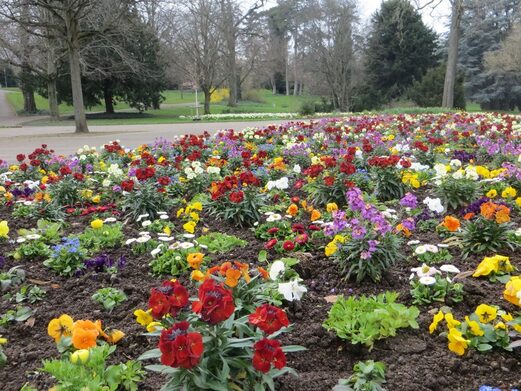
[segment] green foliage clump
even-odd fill
[[[419,314],[419,310],[413,306],[409,307],[395,302],[399,294],[395,292],[388,292],[375,296],[361,296],[360,298],[350,297],[346,299],[340,296],[329,312],[326,320],[323,325],[328,331],[333,330],[339,338],[347,340],[353,344],[363,344],[371,350],[375,341],[396,335],[396,331],[401,328],[411,327],[416,329],[419,327],[416,320]]]
[[[95,253],[103,249],[120,247],[124,238],[121,224],[107,224],[99,228],[87,228],[79,237],[82,247],[88,248],[91,253]]]
[[[122,291],[118,289],[111,287],[102,288],[98,289],[94,295],[92,295],[92,300],[97,303],[103,306],[105,310],[111,312],[114,308],[118,306],[127,299],[126,294]]]
[[[221,233],[217,232],[213,232],[206,235],[200,236],[197,240],[198,244],[205,246],[207,251],[210,253],[215,253],[224,254],[229,252],[238,247],[242,247],[246,246],[247,242],[235,236]]]
[[[353,368],[353,374],[347,379],[340,379],[338,384],[333,389],[333,391],[386,391],[382,386],[386,381],[385,378],[386,365],[382,362],[376,362],[372,360],[368,360],[366,361],[356,363]]]
[[[519,245],[510,234],[512,223],[497,224],[495,220],[490,220],[480,217],[475,220],[467,222],[464,226],[461,235],[461,242],[463,250],[463,257],[466,258],[472,254],[490,254],[499,252],[508,249],[514,251]]]
[[[140,215],[148,215],[150,220],[155,220],[159,216],[158,212],[168,210],[171,202],[169,198],[165,196],[165,194],[158,191],[154,184],[142,184],[138,187],[124,196],[122,207],[126,217],[129,218],[133,221],[136,221]]]
[[[476,199],[479,195],[481,191],[481,187],[478,181],[464,178],[460,179],[455,179],[449,176],[442,180],[440,184],[436,189],[436,196],[440,198],[445,207],[449,210],[455,211],[467,205]]]

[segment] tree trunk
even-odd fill
[[[209,89],[203,89],[204,95],[204,114],[210,114],[210,104],[211,94]]]
[[[272,90],[272,94],[275,95],[276,95],[277,91],[276,86],[276,80],[275,73],[272,73],[271,78]]]
[[[57,94],[56,78],[53,76],[49,76],[47,82],[48,95],[49,107],[50,116],[52,121],[56,121],[60,119],[59,108]]]
[[[294,39],[294,49],[293,68],[293,72],[294,86],[293,95],[297,97],[298,89],[298,70],[297,66],[298,52],[297,38],[297,34],[295,32]]]
[[[442,102],[442,107],[450,108],[454,108],[454,93],[457,73],[458,50],[460,31],[460,24],[463,11],[463,0],[452,0],[452,8],[451,23],[449,37],[448,58],[444,84],[444,88]]]
[[[35,101],[34,92],[32,88],[22,88],[23,97],[24,103],[24,112],[27,113],[33,114],[37,112],[36,104]]]
[[[114,105],[112,80],[108,79],[105,79],[103,85],[104,100],[105,108],[105,112],[108,114],[114,114]]]
[[[72,20],[72,15],[70,21],[68,28],[68,33],[69,37],[68,44],[68,51],[70,66],[71,81],[74,112],[75,122],[76,128],[75,133],[87,133],[89,132],[87,124],[82,90],[79,43],[77,27],[78,28],[76,20]]]

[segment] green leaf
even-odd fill
[[[267,262],[267,254],[268,254],[266,250],[261,250],[258,255],[258,261],[261,263],[263,263]]]
[[[155,372],[163,374],[172,375],[180,371],[179,370],[179,369],[164,365],[158,365],[148,365],[144,368],[152,372]]]
[[[159,348],[154,348],[156,349],[152,349],[145,352],[138,357],[138,360],[143,360],[159,358],[161,357],[161,352]]]

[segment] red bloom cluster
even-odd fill
[[[396,155],[392,155],[394,156],[384,157],[373,157],[369,159],[368,159],[367,163],[371,166],[383,168],[395,166],[400,160],[400,157]]]
[[[104,149],[109,153],[122,152],[124,152],[122,147],[121,146],[117,141],[114,141],[110,144],[108,144],[104,145]]]
[[[161,352],[161,362],[165,365],[173,367],[180,367],[186,369],[190,369],[198,364],[203,353],[204,347],[201,334],[197,332],[188,332],[189,323],[185,321],[174,324],[171,328],[162,331],[159,343],[159,348]]]
[[[244,192],[242,191],[235,191],[229,194],[229,200],[234,203],[239,203],[243,201],[244,199]]]
[[[232,292],[226,288],[221,284],[216,283],[216,281],[210,278],[205,281],[199,288],[198,295],[199,299],[200,300],[192,303],[192,310],[196,313],[200,313],[202,320],[211,324],[216,324],[229,318],[233,314],[235,307]]]
[[[130,179],[128,180],[126,180],[121,183],[121,187],[123,191],[131,192],[133,190],[134,186],[134,181]]]
[[[251,314],[248,319],[251,324],[255,325],[268,335],[278,331],[283,327],[287,327],[289,325],[289,321],[285,312],[279,308],[275,306],[268,304],[264,304],[258,307],[257,306],[255,313]]]
[[[160,319],[169,312],[174,318],[181,309],[187,305],[189,301],[189,294],[186,288],[177,281],[165,281],[160,288],[152,288],[148,306],[151,310],[152,316],[156,319]]]
[[[154,176],[155,174],[155,168],[153,167],[147,167],[145,168],[138,168],[136,171],[135,175],[139,181],[143,181],[148,179]]]
[[[252,363],[254,368],[266,374],[271,369],[271,365],[278,369],[282,369],[286,364],[286,357],[280,346],[280,342],[276,340],[264,338],[254,344],[254,351]]]

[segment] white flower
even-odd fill
[[[151,255],[154,257],[161,252],[161,247],[162,247],[161,243],[158,247],[151,251]]]
[[[284,272],[285,270],[285,265],[283,261],[277,260],[271,265],[269,273],[271,279],[276,281],[280,274]]]
[[[109,179],[104,179],[102,182],[102,186],[105,187],[109,187],[111,184],[111,180]]]
[[[169,218],[169,216],[165,214],[163,214],[158,217],[162,220],[168,220]]]
[[[270,215],[266,220],[266,221],[271,222],[278,221],[282,219],[282,216],[279,214],[275,214],[277,213]]]
[[[195,236],[194,234],[186,233],[182,235],[184,236],[183,237],[187,238],[188,239],[194,238]]]
[[[144,213],[146,214],[139,215],[137,219],[136,218],[136,222],[140,222],[143,218],[149,217],[149,214],[148,213]]]
[[[445,272],[448,273],[459,273],[460,271],[458,268],[453,265],[447,264],[440,266],[440,270]]]
[[[305,292],[307,292],[307,288],[304,286],[298,283],[303,280],[299,279],[295,279],[291,281],[286,283],[280,283],[278,287],[278,292],[282,294],[287,301],[300,300]]]
[[[221,169],[218,167],[213,166],[209,166],[207,169],[207,173],[210,174],[220,174]]]
[[[452,159],[450,162],[450,165],[453,167],[461,167],[462,164],[460,160],[456,159]]]
[[[423,202],[425,204],[428,206],[429,210],[439,213],[441,213],[445,210],[439,198],[435,198],[433,199],[429,197],[426,197]]]
[[[143,221],[141,225],[142,225],[143,228],[150,226],[153,223],[149,220],[144,220],[146,221]]]
[[[457,171],[451,176],[455,179],[461,179],[465,176],[462,175],[465,173],[464,170],[461,169]]]
[[[411,274],[410,278],[411,280],[414,276],[415,273],[418,278],[421,278],[425,276],[431,276],[440,273],[435,267],[429,267],[428,265],[424,264],[420,267],[412,268],[411,271],[414,274]]]
[[[415,253],[418,255],[424,254],[427,251],[424,245],[422,245],[418,246],[415,250]]]
[[[117,221],[117,219],[113,217],[109,217],[105,219],[104,222],[105,223],[112,223]]]
[[[151,234],[147,231],[143,231],[138,233],[140,234],[138,235],[144,236],[148,236]]]
[[[18,243],[22,243],[26,242],[26,238],[21,237],[17,239],[16,242]]]
[[[294,173],[299,174],[301,173],[301,166],[297,164],[295,166],[294,164],[293,171]]]
[[[29,234],[25,236],[27,238],[25,239],[32,240],[36,240],[42,237],[40,236],[42,235],[36,234]]]
[[[427,252],[436,253],[438,253],[439,250],[437,246],[435,245],[429,244],[425,244],[427,245],[424,245]]]
[[[144,235],[140,236],[140,237],[136,239],[136,242],[141,244],[144,243],[149,242],[147,241],[151,240],[151,237],[147,235]]]
[[[165,242],[168,242],[174,240],[174,238],[172,237],[165,236],[161,236],[157,238],[159,239],[158,240]]]
[[[178,248],[179,247],[182,249],[186,249],[193,248],[194,246],[194,244],[190,242],[182,242],[178,244]]]
[[[129,245],[138,240],[135,238],[131,238],[129,239],[124,243],[127,245]]]
[[[441,163],[437,163],[433,167],[438,177],[442,177],[446,175],[447,173],[447,169],[446,165]]]
[[[436,279],[434,277],[428,276],[424,276],[419,279],[419,282],[423,285],[432,285],[436,283]]]
[[[274,188],[281,190],[285,190],[285,189],[289,188],[288,178],[287,177],[283,177],[279,179],[274,181],[268,181],[267,185],[267,189],[270,190]]]
[[[421,242],[418,240],[412,240],[406,243],[410,246],[418,244]]]
[[[473,166],[468,166],[466,170],[466,178],[468,179],[475,180],[475,181],[479,179],[479,176],[475,167]]]

